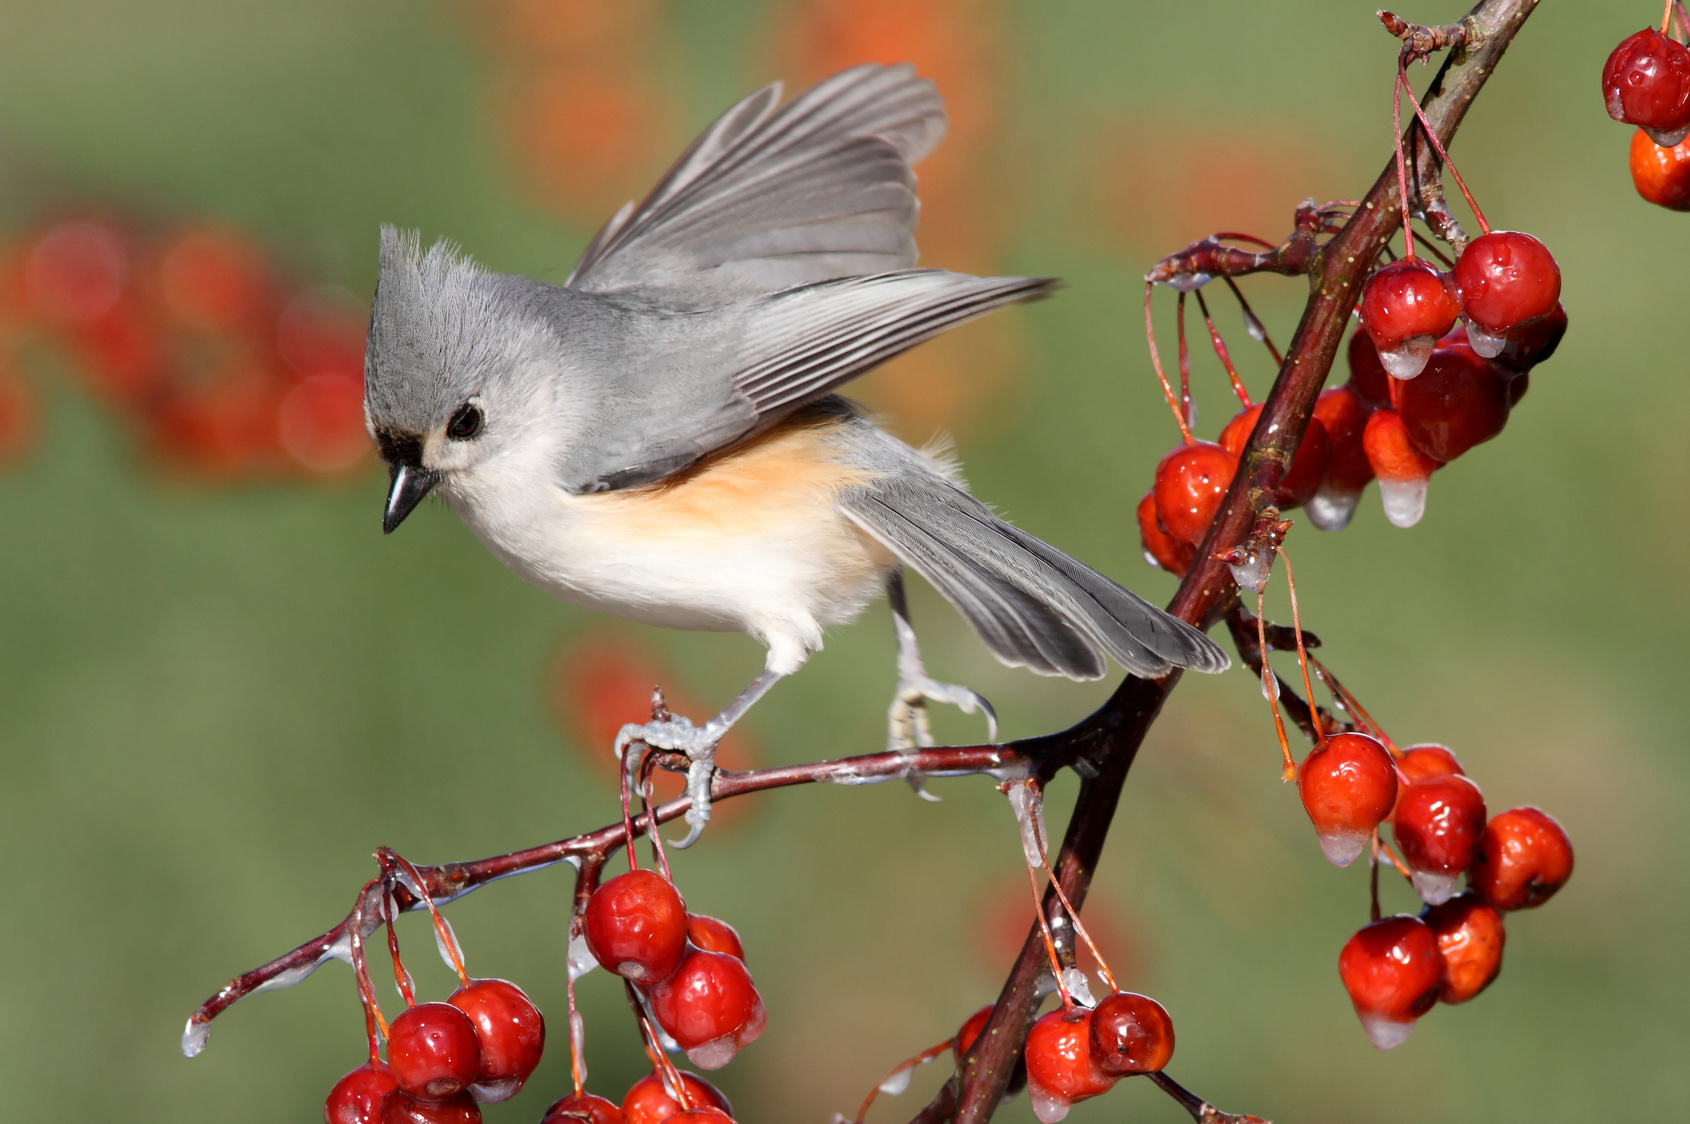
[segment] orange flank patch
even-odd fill
[[[593,632],[570,643],[558,659],[548,688],[554,714],[576,751],[614,794],[619,788],[618,763],[612,752],[621,726],[650,720],[653,687],[662,687],[671,711],[702,723],[719,708],[703,705],[677,684],[675,673],[659,658],[626,636]],[[737,728],[721,741],[717,761],[723,769],[738,770],[754,767],[760,756],[748,734]],[[680,795],[685,784],[681,775],[660,771],[653,774],[655,797],[660,803]],[[730,823],[742,817],[750,801],[727,801],[716,807],[711,824]]]

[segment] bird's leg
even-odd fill
[[[984,697],[965,687],[939,682],[927,676],[910,620],[901,569],[897,569],[888,578],[887,585],[898,645],[898,687],[889,711],[888,749],[898,751],[934,745],[926,704],[929,700],[955,705],[964,713],[982,712],[987,720],[989,742],[997,741],[997,723],[994,709]],[[912,779],[912,786],[925,797],[921,787]]]
[[[765,670],[717,715],[701,726],[678,714],[644,724],[624,725],[616,738],[615,751],[631,779],[640,762],[625,751],[631,742],[639,741],[652,748],[682,752],[690,759],[686,789],[692,802],[684,817],[689,827],[688,835],[673,844],[683,849],[695,843],[711,815],[711,786],[716,748],[722,737],[782,676],[780,672]]]

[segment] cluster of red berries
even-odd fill
[[[1028,1035],[1024,1050],[1029,1095],[1036,1117],[1045,1124],[1054,1124],[1065,1117],[1071,1105],[1109,1091],[1121,1077],[1160,1071],[1169,1063],[1174,1047],[1174,1029],[1167,1011],[1154,998],[1118,990],[1091,1008],[1077,1004],[1056,1009],[1038,1018]]]
[[[356,301],[332,291],[302,287],[287,279],[257,243],[224,227],[198,226],[149,237],[116,220],[80,218],[53,223],[0,253],[0,447],[19,442],[20,420],[31,416],[29,389],[18,368],[27,341],[42,339],[63,349],[93,394],[136,426],[155,453],[187,470],[212,477],[256,473],[342,473],[367,461],[370,449],[361,408],[366,314]]]
[[[1328,860],[1345,867],[1372,844],[1377,863],[1378,829],[1388,823],[1400,855],[1398,862],[1426,906],[1419,916],[1399,915],[1377,919],[1350,938],[1339,958],[1340,975],[1371,1042],[1383,1051],[1406,1040],[1416,1020],[1438,1002],[1460,1004],[1480,993],[1499,973],[1505,936],[1502,912],[1538,906],[1553,896],[1572,874],[1574,850],[1557,820],[1533,806],[1514,808],[1489,818],[1481,791],[1464,773],[1454,754],[1443,745],[1423,744],[1401,750],[1371,733],[1349,730],[1326,735],[1297,768],[1298,791]],[[1463,873],[1468,883],[1463,893],[1458,884]]]
[[[1608,114],[1618,122],[1639,126],[1631,141],[1629,163],[1634,185],[1644,199],[1671,210],[1690,211],[1690,98],[1690,48],[1670,37],[1673,5],[1668,2],[1660,30],[1649,27],[1623,40],[1610,54],[1602,72],[1603,97]]]

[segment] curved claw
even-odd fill
[[[683,816],[689,827],[688,834],[681,839],[672,841],[672,845],[679,849],[689,848],[697,841],[710,818],[712,809],[710,789],[715,768],[713,762],[715,748],[713,744],[695,756],[689,769],[687,789],[692,805]]]
[[[988,724],[988,743],[997,744],[998,726],[995,710],[985,697],[967,687],[939,682],[922,676],[901,682],[889,714],[889,748],[900,750],[916,747],[929,747],[933,745],[926,709],[926,701],[940,702],[955,706],[964,714],[982,713]]]

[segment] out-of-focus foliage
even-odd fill
[[[693,129],[754,84],[784,75],[796,85],[863,57],[914,58],[952,97],[956,132],[924,178],[923,246],[946,266],[1057,273],[1070,284],[1054,301],[968,329],[870,379],[862,392],[913,440],[950,427],[975,490],[1012,518],[1158,599],[1173,584],[1141,563],[1132,509],[1174,435],[1135,327],[1139,277],[1151,260],[1216,227],[1279,238],[1298,198],[1357,195],[1387,159],[1393,47],[1366,4],[789,0],[622,4],[528,0],[132,4],[0,2],[0,233],[10,264],[63,218],[122,217],[146,258],[189,230],[255,247],[269,276],[369,294],[380,221],[453,238],[490,266],[557,280],[615,201],[639,193]],[[616,813],[580,677],[620,659],[632,682],[654,667],[697,709],[719,705],[761,664],[747,639],[640,631],[550,601],[508,573],[441,507],[379,534],[380,474],[186,473],[102,394],[75,340],[12,319],[0,405],[0,526],[0,844],[10,858],[0,949],[0,1062],[15,1119],[307,1120],[361,1052],[361,1019],[343,966],[234,1009],[192,1063],[176,1052],[182,1019],[220,983],[337,921],[385,842],[420,862],[487,855],[601,825]],[[1366,915],[1365,872],[1327,867],[1287,786],[1256,685],[1241,673],[1183,683],[1137,764],[1094,893],[1101,934],[1129,983],[1162,999],[1179,1027],[1172,1073],[1224,1106],[1288,1121],[1657,1117],[1686,1097],[1685,822],[1685,518],[1684,219],[1638,201],[1625,171],[1629,133],[1604,115],[1596,82],[1607,49],[1653,16],[1646,4],[1550,1],[1533,17],[1466,122],[1454,151],[1493,221],[1541,236],[1561,261],[1572,330],[1501,437],[1437,476],[1425,521],[1406,533],[1386,524],[1371,490],[1346,533],[1292,532],[1304,612],[1332,665],[1399,739],[1447,741],[1498,808],[1534,801],[1562,818],[1578,846],[1578,874],[1548,908],[1513,918],[1503,976],[1478,1002],[1429,1015],[1408,1045],[1382,1056],[1366,1045],[1335,975],[1337,949]],[[961,780],[928,806],[900,786],[803,790],[761,797],[675,862],[690,904],[738,926],[769,1009],[769,1032],[721,1076],[744,1120],[821,1120],[993,996],[1018,928],[1019,851],[1010,814],[984,781]],[[742,751],[772,764],[878,747],[892,674],[890,628],[876,610],[755,709]],[[474,972],[517,979],[552,1017],[554,1047],[526,1093],[487,1118],[531,1121],[565,1086],[563,967],[567,871],[495,885],[450,908]],[[934,671],[990,695],[1014,736],[1077,719],[1104,692],[1000,669],[938,598],[918,590],[914,609]],[[644,1065],[617,990],[599,973],[582,981],[594,1089],[616,1097]],[[1129,1081],[1073,1119],[1184,1119],[1147,1083]],[[1298,310],[1299,283],[1261,279],[1246,288],[1281,342]],[[1196,375],[1208,433],[1230,413],[1219,367],[1200,353]],[[1271,372],[1227,308],[1219,319],[1258,394]],[[425,989],[450,986],[413,917],[403,929]],[[932,1067],[875,1118],[907,1116],[940,1076]],[[1429,22],[1458,16],[1447,3],[1403,14]],[[978,736],[969,720],[944,715],[948,736]]]

